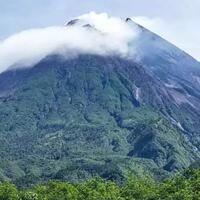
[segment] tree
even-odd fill
[[[1,183],[0,186],[0,199],[3,200],[17,200],[18,198],[18,192],[15,186],[16,185],[11,184],[7,182],[3,183]]]
[[[151,179],[147,179],[147,178],[142,180],[135,177],[130,177],[127,182],[127,183],[122,189],[122,196],[127,200],[154,200],[158,199],[158,189],[157,184],[152,181]]]

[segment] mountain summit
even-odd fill
[[[124,23],[131,29],[137,29],[137,36],[128,42],[129,48],[134,48],[134,54],[127,57],[112,53],[106,54],[87,53],[83,52],[71,57],[61,55],[56,53],[48,55],[36,64],[26,68],[18,68],[7,70],[0,74],[0,134],[1,148],[0,176],[2,180],[12,180],[19,185],[24,185],[47,180],[51,178],[75,182],[99,175],[104,178],[121,182],[129,171],[141,177],[144,173],[156,178],[160,179],[189,166],[200,158],[200,81],[200,65],[195,59],[157,35],[138,25],[128,18]],[[83,27],[91,27],[101,31],[98,27],[91,23],[83,23],[76,19],[69,22],[67,26],[81,25]],[[111,28],[107,27],[101,30],[107,30]]]

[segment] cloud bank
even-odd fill
[[[109,17],[106,13],[98,14],[92,12],[78,17],[79,21],[74,25],[70,26],[64,26],[50,27],[39,29],[33,29],[20,32],[0,42],[0,74],[10,68],[21,67],[29,67],[38,62],[47,56],[53,54],[60,54],[66,56],[66,57],[83,53],[92,54],[104,55],[116,53],[122,56],[126,56],[130,53],[129,44],[132,39],[137,36],[137,31],[129,26],[125,22],[118,18]],[[86,25],[89,24],[93,27],[82,27]]]

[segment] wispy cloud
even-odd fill
[[[91,12],[91,13],[83,15],[79,17],[80,22],[73,26],[47,27],[47,28],[27,30],[16,34],[6,39],[0,43],[0,73],[6,70],[10,67],[28,67],[39,61],[48,55],[53,54],[61,54],[67,56],[84,53],[91,54],[100,54],[100,55],[117,53],[123,56],[127,55],[129,51],[129,43],[133,38],[137,36],[137,30],[130,27],[122,20],[118,18],[109,17],[106,13],[98,14]],[[88,28],[81,26],[89,23],[93,28]]]

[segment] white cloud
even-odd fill
[[[78,17],[81,19],[81,23],[87,24],[88,23],[95,27],[92,29],[82,27],[82,24],[78,24],[74,26],[62,27],[49,27],[40,29],[36,29],[28,30],[18,33],[6,39],[0,43],[0,73],[6,70],[11,66],[24,67],[24,66],[28,67],[39,61],[45,57],[50,54],[56,54],[58,53],[67,56],[81,53],[96,54],[111,54],[116,53],[125,56],[129,53],[129,43],[133,38],[137,36],[137,31],[129,27],[125,22],[120,19],[111,17],[104,13],[102,14],[97,14],[91,11],[91,13]]]
[[[37,29],[26,30],[16,34],[0,42],[0,73],[12,67],[29,67],[38,62],[42,59],[51,54],[61,54],[68,57],[83,53],[103,55],[118,54],[122,56],[128,56],[130,53],[135,55],[133,43],[134,39],[137,38],[138,33],[137,28],[126,23],[122,20],[118,18],[110,17],[105,13],[97,14],[94,12],[77,17],[81,20],[75,26],[60,26]],[[135,17],[132,17],[134,21],[140,24],[158,34],[192,55],[198,57],[197,52],[200,52],[200,42],[200,38],[197,31],[191,29],[187,29],[182,23],[172,22],[167,21],[160,18],[151,18],[143,16],[139,16]],[[83,25],[89,24],[95,28],[92,29],[83,27]],[[193,25],[188,21],[187,23],[190,28]],[[131,48],[129,47],[131,42]]]

